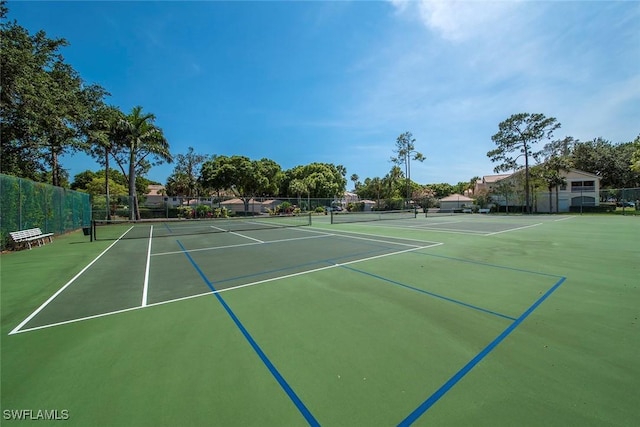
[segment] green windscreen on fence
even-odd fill
[[[201,219],[166,219],[144,220],[93,220],[93,235],[95,240],[107,240],[161,237],[169,237],[182,235],[261,230],[273,230],[292,227],[311,226],[311,213],[296,215],[284,215]]]
[[[39,228],[45,233],[53,233],[58,234],[90,226],[91,220],[91,203],[89,194],[11,176],[0,174],[0,243],[4,249],[10,241],[9,232],[33,228]]]

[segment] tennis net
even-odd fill
[[[94,240],[104,240],[127,239],[158,237],[167,237],[183,235],[229,232],[285,228],[311,225],[311,213],[300,215],[287,215],[221,218],[209,219],[173,219],[151,220],[93,220],[92,232]]]
[[[367,212],[331,212],[331,223],[334,224],[344,223],[363,222],[387,220],[417,218],[417,211],[414,209],[407,209],[405,210],[375,211]]]

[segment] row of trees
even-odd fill
[[[193,148],[189,146],[188,153],[176,155],[176,165],[173,172],[167,180],[166,191],[168,195],[177,195],[189,197],[208,196],[212,194],[223,195],[231,194],[242,199],[247,211],[250,198],[258,196],[263,197],[282,197],[333,198],[342,195],[346,189],[346,170],[345,166],[326,163],[315,163],[297,166],[288,170],[283,170],[280,165],[273,160],[266,158],[254,160],[238,155],[231,156],[215,155],[211,156],[195,153]]]
[[[4,0],[0,4],[0,61],[2,90],[0,94],[0,170],[5,173],[59,186],[68,186],[68,174],[60,163],[60,157],[66,153],[84,152],[93,156],[105,169],[105,193],[109,193],[109,178],[110,160],[114,160],[126,180],[129,194],[137,203],[136,177],[147,172],[152,165],[172,160],[168,144],[160,127],[155,124],[155,115],[142,112],[142,107],[136,107],[127,115],[118,108],[105,103],[108,92],[98,84],[87,84],[73,67],[65,62],[61,49],[69,44],[63,39],[50,39],[43,30],[32,34],[16,22],[7,20],[8,9]]]

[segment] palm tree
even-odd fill
[[[388,192],[387,197],[390,198],[394,197],[398,184],[404,175],[400,167],[396,165],[397,166],[393,166],[389,173],[385,176],[384,180],[386,181]]]
[[[354,191],[356,191],[357,193],[358,187],[359,176],[355,173],[351,175],[350,179],[354,184]]]
[[[298,204],[299,208],[301,204],[300,200],[301,194],[306,193],[308,194],[309,189],[304,180],[298,179],[293,179],[289,184],[289,190],[297,195],[298,200]],[[310,210],[309,199],[307,209]]]
[[[475,187],[478,181],[480,181],[481,178],[477,176],[475,176],[471,178],[469,182],[469,188],[471,191],[473,196],[474,194],[475,196]]]
[[[87,133],[88,137],[88,141],[91,145],[90,150],[93,156],[99,159],[98,162],[103,164],[105,168],[105,188],[106,206],[110,206],[109,169],[109,157],[119,140],[118,129],[118,122],[124,118],[124,114],[116,107],[108,106],[102,106],[96,110],[91,118]],[[109,208],[106,211],[106,220],[111,219],[111,212]]]
[[[375,189],[376,193],[376,203],[377,209],[380,209],[380,193],[383,186],[383,182],[382,181],[379,177],[376,177],[371,180],[371,186]]]
[[[172,157],[169,151],[169,145],[163,134],[162,130],[154,124],[155,115],[151,113],[143,114],[141,106],[135,106],[131,113],[119,121],[119,128],[123,152],[116,159],[128,180],[129,188],[129,197],[132,203],[130,211],[130,219],[140,219],[138,206],[138,202],[135,183],[137,170],[143,170],[149,167],[148,156],[157,160],[156,165],[165,161],[172,162]],[[128,175],[124,170],[123,166],[128,159]]]

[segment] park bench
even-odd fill
[[[483,208],[478,210],[479,213],[484,214],[482,213],[486,214],[490,213],[490,209],[487,208]]]
[[[52,240],[53,233],[43,233],[40,228],[31,228],[33,229],[19,230],[21,231],[10,232],[11,237],[17,246],[27,246],[30,250],[32,247],[32,242],[37,242],[38,246],[45,244],[45,240],[48,239],[50,243]]]

